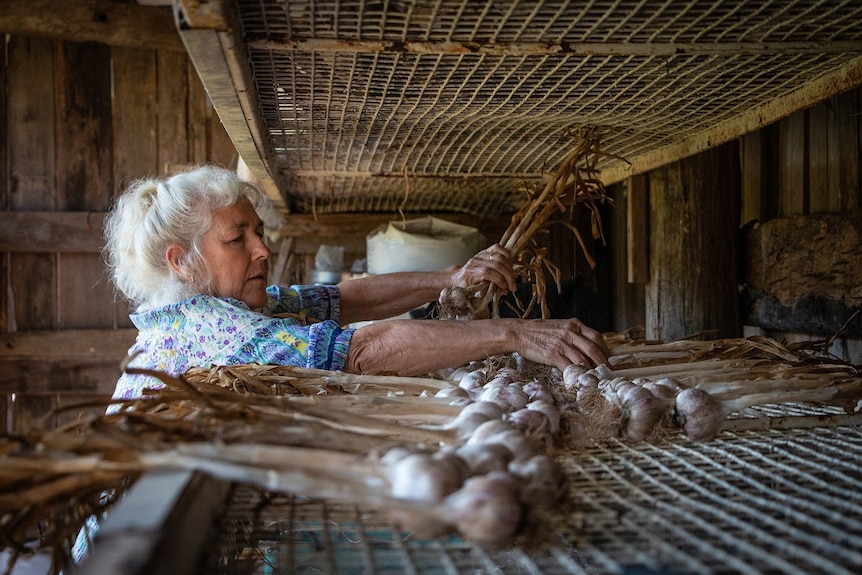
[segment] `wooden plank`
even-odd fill
[[[9,207],[13,210],[53,210],[55,206],[55,157],[54,46],[51,40],[31,38],[11,37],[7,45],[8,116],[7,120],[8,172],[10,184]],[[14,315],[8,318],[9,325],[21,329],[53,328],[56,324],[55,273],[54,257],[50,254],[16,254],[9,259],[10,305]]]
[[[24,211],[20,212],[0,212],[0,251],[7,251],[15,253],[40,253],[47,252],[70,253],[100,253],[104,244],[103,233],[105,213],[103,211],[79,212]]]
[[[13,403],[13,421],[11,422],[13,433],[23,434],[31,430],[52,429],[56,426],[53,412],[56,405],[56,395],[34,395],[18,394]]]
[[[188,116],[188,57],[183,53],[158,49],[156,54],[157,68],[157,118],[158,164],[161,170],[159,174],[166,174],[168,165],[184,165],[189,162],[187,136]]]
[[[109,207],[114,186],[112,169],[111,62],[111,49],[99,44],[59,42],[56,54],[57,119],[55,131],[57,139],[57,189],[56,210],[105,210]]]
[[[72,253],[58,255],[58,284],[61,288],[58,292],[58,329],[102,328],[111,329],[114,325],[114,292],[101,257],[96,254],[79,254]]]
[[[188,158],[190,163],[196,165],[203,164],[208,161],[208,143],[209,121],[207,116],[209,111],[215,114],[209,102],[207,94],[195,70],[191,61],[187,59],[188,94],[187,107],[188,105],[187,116],[188,120],[187,133]]]
[[[762,131],[758,131],[751,134],[744,135],[740,139],[741,171],[741,206],[740,225],[745,225],[753,221],[760,221],[764,216],[765,191],[763,189],[763,180],[762,161],[764,157],[762,135]]]
[[[162,573],[181,575],[196,573],[207,548],[211,526],[216,525],[223,512],[232,483],[215,479],[210,476],[188,470],[158,469],[143,475],[106,519],[96,538],[92,554],[79,571],[83,575],[98,575]]]
[[[780,183],[779,198],[780,215],[787,216],[795,214],[806,214],[808,205],[807,186],[806,126],[807,116],[805,112],[799,112],[779,121]]]
[[[113,117],[114,156],[114,174],[118,189],[125,188],[132,180],[144,177],[156,176],[160,173],[157,132],[158,128],[156,54],[154,50],[127,48],[112,48],[114,102]],[[113,308],[114,324],[119,327],[131,327],[126,302],[119,302]]]
[[[859,207],[860,182],[859,169],[860,158],[859,101],[858,93],[854,90],[834,97],[829,101],[830,114],[829,119],[829,177],[828,200],[829,211],[838,212]]]
[[[736,230],[739,214],[738,146],[727,144],[650,174],[650,277],[646,319],[647,338],[676,339],[707,331],[713,337],[737,337],[741,332],[738,309],[738,283],[737,259],[739,250]]]
[[[8,254],[0,247],[0,332],[9,331],[9,311],[12,303],[8,298],[8,293],[11,289],[8,272]],[[5,137],[0,143],[0,216],[9,208],[9,202],[7,170],[7,143]],[[7,134],[7,89],[0,89],[0,134]],[[0,404],[0,432],[7,430],[6,421],[6,398],[1,398]],[[7,73],[5,60],[0,67],[0,86],[7,86],[6,77]],[[0,225],[0,234],[4,226]]]
[[[4,331],[13,331],[17,327],[10,325],[9,318],[14,316],[12,309],[13,302],[9,296],[11,292],[11,286],[9,274],[9,264],[8,266],[9,255],[4,252],[0,252],[0,334]]]
[[[614,201],[614,208],[610,211],[606,229],[610,251],[611,280],[613,293],[612,301],[613,331],[622,331],[631,327],[644,325],[645,283],[630,283],[627,269],[628,253],[627,223],[629,218],[627,213],[629,186],[619,183],[608,188],[608,192]],[[648,210],[644,217],[648,220]]]
[[[55,160],[55,148],[54,131],[55,122],[53,41],[33,38],[11,37],[8,42],[7,95],[8,108],[6,142],[9,166],[9,208],[13,210],[52,210],[55,206],[54,186]]]
[[[44,330],[56,328],[56,256],[52,254],[11,254],[10,259],[10,291],[14,312],[14,320],[17,330]]]
[[[110,396],[121,373],[119,361],[72,359],[55,359],[51,360],[25,361],[20,360],[0,362],[0,393],[13,393],[30,397],[42,396],[49,397],[58,394],[84,394]],[[16,404],[16,420],[18,408]]]
[[[120,329],[134,329],[133,323],[131,322],[129,304],[125,299],[119,299],[114,306],[115,314],[115,328]]]
[[[99,253],[103,247],[103,229],[105,213],[101,211],[85,212],[26,212],[0,212],[0,251],[23,253],[57,252],[62,253]],[[289,214],[284,216],[284,224],[278,231],[279,237],[296,237],[295,253],[314,253],[321,242],[361,246],[364,253],[365,237],[378,227],[401,219],[398,214],[330,214],[314,216],[308,215]],[[447,213],[433,215],[452,222],[475,227],[487,238],[489,244],[499,240],[510,221],[509,215],[477,221],[475,217],[464,214]],[[407,218],[422,217],[429,214],[410,214]]]
[[[646,172],[680,159],[736,139],[745,134],[753,132],[777,121],[796,111],[805,109],[831,96],[853,88],[862,84],[862,55],[813,80],[803,83],[798,89],[751,108],[746,113],[709,127],[700,132],[675,143],[655,149],[635,157],[626,157],[631,165],[620,162],[613,166],[602,170],[602,179],[606,186],[621,181],[632,175]]]
[[[215,112],[208,114],[208,138],[209,156],[208,161],[213,164],[233,169],[237,168],[238,154],[236,148],[219,116]],[[283,199],[280,196],[273,204],[279,206]]]
[[[157,129],[157,92],[155,51],[130,48],[112,48],[114,101],[113,120],[114,150],[114,168],[115,180],[120,187],[125,187],[131,180],[147,176],[159,175]]]
[[[199,30],[183,30],[181,34],[188,53],[211,99],[225,133],[235,156],[241,156],[252,173],[262,181],[272,177],[267,154],[270,152],[268,139],[263,136],[265,132],[259,122],[261,115],[253,98],[247,60],[243,52],[243,43],[234,38],[234,31],[222,32],[203,29]],[[214,146],[222,144],[216,125],[212,123],[210,160],[224,165],[225,158],[215,152],[227,151]],[[284,199],[280,194],[273,194],[270,198],[276,207],[285,208]]]
[[[177,31],[171,7],[138,6],[133,3],[123,3],[104,0],[29,0],[25,2],[8,1],[0,3],[0,32],[25,36],[40,36],[79,42],[94,42],[117,46],[149,48],[159,47],[166,50],[183,51],[184,47]]]
[[[275,258],[270,267],[269,283],[274,284],[283,284],[288,268],[288,260],[293,255],[292,250],[293,243],[295,243],[295,238],[291,237],[284,237],[281,241]]]
[[[134,341],[137,333],[135,329],[113,330],[104,329],[84,330],[33,331],[0,334],[0,393],[15,393],[31,395],[47,395],[63,393],[110,395],[120,374],[120,365]]]
[[[626,253],[627,275],[628,282],[644,284],[649,281],[649,232],[648,228],[649,216],[648,182],[647,175],[637,175],[628,180],[626,199],[626,238],[627,246]]]
[[[56,53],[57,119],[58,156],[57,163],[57,208],[70,210],[105,209],[110,205],[113,188],[112,141],[111,90],[111,50],[102,44],[61,42]],[[59,328],[113,327],[112,293],[107,284],[101,259],[97,254],[72,253],[57,257],[58,290],[57,295],[57,324]],[[57,243],[68,245],[67,237],[60,236]]]
[[[761,183],[761,216],[760,221],[765,221],[780,215],[780,163],[779,140],[780,131],[779,124],[775,123],[760,129],[761,137],[760,175]]]
[[[137,330],[131,329],[120,330],[102,329],[67,329],[65,330],[39,330],[0,334],[0,362],[17,360],[28,361],[67,359],[121,361],[136,338]]]
[[[808,192],[810,213],[814,214],[835,211],[830,198],[829,156],[833,153],[830,146],[829,125],[829,108],[824,104],[820,104],[808,110],[808,137],[807,141],[808,151]]]

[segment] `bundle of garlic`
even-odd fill
[[[564,220],[553,220],[552,216],[560,213],[565,214],[580,204],[589,210],[591,221],[591,234],[595,240],[603,237],[598,204],[611,201],[598,175],[597,163],[601,158],[616,157],[601,151],[599,131],[594,127],[582,127],[575,130],[576,146],[563,160],[555,173],[538,193],[528,192],[528,200],[522,208],[512,216],[512,220],[499,243],[508,250],[516,264],[515,271],[533,283],[532,301],[517,310],[524,318],[535,305],[540,305],[543,317],[547,316],[544,296],[546,289],[545,271],[549,272],[555,281],[559,292],[559,270],[544,257],[544,250],[535,247],[535,237],[555,223],[566,225],[574,234],[591,268],[595,265],[580,231]],[[440,317],[444,319],[476,319],[490,316],[499,317],[499,293],[495,285],[487,283],[466,288],[448,288],[441,293],[438,301]],[[493,301],[493,312],[488,308]]]
[[[121,403],[114,412],[51,431],[37,430],[0,444],[0,547],[22,552],[35,546],[68,544],[84,520],[117,498],[136,477],[154,468],[166,466],[194,469],[228,481],[257,485],[266,490],[351,502],[383,511],[404,528],[425,536],[456,532],[469,541],[491,548],[531,541],[544,512],[560,496],[561,472],[545,448],[558,423],[546,390],[535,381],[521,382],[513,371],[481,372],[483,387],[467,388],[467,381],[480,377],[477,371],[459,387],[455,382],[436,379],[360,376],[292,367],[251,365],[192,370],[180,379],[144,370],[128,370],[160,378],[167,387]]]
[[[710,440],[729,425],[729,417],[751,407],[772,404],[807,403],[840,407],[855,413],[862,399],[862,375],[856,367],[827,357],[797,353],[767,338],[755,337],[721,340],[710,342],[683,341],[666,344],[618,345],[612,351],[613,370],[605,365],[592,369],[571,365],[563,373],[563,383],[572,400],[568,406],[592,437],[617,437],[633,441],[656,439],[680,429],[692,440]]]

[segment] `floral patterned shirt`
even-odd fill
[[[130,363],[130,367],[146,368],[178,376],[191,367],[204,367],[250,363],[290,365],[331,370],[343,370],[353,330],[339,327],[340,295],[336,286],[309,285],[288,287],[270,286],[267,290],[269,302],[262,310],[255,311],[239,300],[199,295],[153,310],[129,316],[140,332],[129,354],[139,353]],[[160,388],[164,385],[155,378],[136,374],[122,374],[115,389],[114,398],[125,399],[139,397],[145,388]],[[311,320],[306,324],[294,317],[276,317],[280,314],[303,315]]]

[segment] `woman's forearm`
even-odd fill
[[[369,325],[356,330],[352,337],[344,370],[353,373],[392,373],[404,376],[411,376],[430,373],[440,369],[462,365],[472,360],[511,351],[515,349],[513,327],[508,320],[495,320],[496,326],[487,325],[487,320],[464,321],[448,320],[390,320]]]
[[[341,324],[363,321],[390,318],[435,300],[444,288],[478,286],[485,282],[493,283],[504,293],[515,289],[515,276],[511,259],[507,250],[495,244],[476,254],[462,266],[454,266],[434,272],[403,272],[348,280],[337,285],[341,294]]]
[[[463,365],[472,360],[479,360],[503,353],[517,352],[528,360],[557,367],[561,370],[573,363],[590,367],[607,362],[607,349],[600,333],[575,318],[555,320],[492,319],[488,320],[394,320],[378,322],[358,329],[353,333],[344,370],[353,373],[373,373],[386,372],[409,376],[429,373],[441,369]]]
[[[437,299],[442,289],[450,285],[452,276],[458,268],[452,267],[436,272],[401,272],[346,280],[338,284],[341,301],[341,323],[346,325],[353,322],[383,319],[393,317]]]

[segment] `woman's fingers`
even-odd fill
[[[516,287],[515,275],[511,258],[507,250],[498,244],[494,244],[474,256],[457,271],[454,280],[456,287],[465,287],[478,285],[487,282],[492,283],[505,292],[514,291]]]
[[[608,359],[609,353],[606,343],[601,333],[578,320],[574,320],[579,324],[576,330],[582,341],[578,342],[578,347],[584,350],[586,354],[593,362],[596,365],[607,363]]]
[[[590,368],[607,362],[608,352],[603,338],[599,332],[587,326],[577,319],[573,318],[565,320],[527,320],[522,324],[523,348],[519,351],[528,359],[557,367],[562,370],[569,365],[576,364]]]
[[[577,327],[572,328],[578,332],[573,338],[573,346],[576,350],[576,356],[580,356],[588,361],[586,367],[593,367],[598,365],[607,363],[608,359],[608,351],[604,340],[600,332],[589,327],[578,320],[573,320],[577,322]]]

